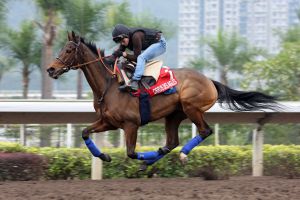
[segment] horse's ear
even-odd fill
[[[68,40],[68,41],[72,41],[70,40],[72,39],[70,34],[67,30]]]
[[[75,39],[76,37],[75,33],[76,32],[72,31],[72,38]]]

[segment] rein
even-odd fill
[[[71,43],[75,45],[76,46],[75,53],[75,59],[70,63],[72,64],[68,64],[59,57],[55,58],[65,66],[63,69],[66,72],[70,70],[70,69],[74,69],[74,70],[92,63],[98,62],[100,61],[103,65],[106,70],[111,76],[111,78],[108,79],[110,80],[107,80],[108,84],[106,84],[106,86],[101,96],[98,100],[98,104],[100,104],[103,102],[105,94],[106,94],[109,87],[111,83],[111,79],[112,78],[114,78],[118,75],[116,74],[117,68],[117,64],[118,58],[116,58],[113,69],[112,71],[109,67],[107,67],[103,59],[104,57],[101,56],[100,49],[97,49],[97,51],[99,58],[98,58],[94,60],[83,63],[79,63],[73,66],[74,60],[77,60],[78,52],[80,51],[82,56],[82,51],[79,47],[81,43],[77,43],[73,41],[68,41]]]
[[[107,67],[103,59],[106,57],[102,57],[100,53],[100,49],[97,49],[98,55],[100,57],[94,60],[83,63],[78,63],[77,65],[73,65],[74,59],[73,61],[70,65],[66,64],[61,58],[57,57],[55,58],[63,64],[65,65],[65,71],[69,71],[71,69],[76,69],[92,63],[98,62],[100,61],[108,72],[112,77],[116,77],[116,69],[117,65],[116,64],[118,59],[115,60],[114,66],[113,70],[109,69],[109,67]],[[75,44],[76,48],[76,56],[77,58],[77,53],[80,45],[80,41],[78,44],[73,41],[68,41],[70,42],[74,44]]]

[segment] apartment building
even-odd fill
[[[227,32],[235,31],[247,39],[254,46],[266,49],[270,53],[276,54],[280,49],[280,41],[277,32],[287,30],[289,26],[291,26],[299,22],[297,15],[297,11],[300,7],[300,0],[179,0],[179,12],[178,49],[178,67],[185,67],[189,61],[197,56],[205,56],[205,49],[199,47],[199,41],[201,37],[216,35],[218,30],[222,29]]]

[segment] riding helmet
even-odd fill
[[[117,24],[114,28],[112,32],[112,36],[114,41],[117,43],[121,41],[122,39],[127,37],[128,38],[130,33],[130,29],[126,26],[122,24]]]

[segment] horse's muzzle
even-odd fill
[[[46,70],[48,73],[50,77],[54,77],[53,76],[55,72],[55,68],[51,67]]]

